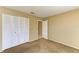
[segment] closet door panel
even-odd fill
[[[28,18],[24,18],[24,40],[25,42],[29,42],[29,19]]]
[[[11,29],[11,16],[9,15],[2,15],[2,21],[3,25],[2,23],[3,27],[2,25],[3,29],[2,27],[3,31],[3,36],[2,45],[2,49],[6,49],[11,47],[11,38],[12,40],[11,36],[11,32],[12,34]]]
[[[22,43],[23,43],[27,42],[25,40],[25,33],[24,35],[25,31],[25,24],[24,26],[25,22],[25,21],[23,17],[22,18],[21,22],[22,21],[21,27],[22,25],[21,29],[22,35],[21,35],[23,39],[22,38]]]
[[[24,22],[23,17],[20,17],[20,37],[19,35],[20,40],[19,38],[20,44],[24,43]]]
[[[22,40],[21,35],[21,20],[20,19],[22,18],[18,17],[18,45],[21,44],[21,38]]]
[[[15,16],[13,16],[12,21],[13,22],[12,29],[13,27],[12,32],[12,46],[14,46],[18,45],[19,40],[18,37],[18,20],[19,18]]]
[[[20,18],[20,33],[19,37],[20,41],[20,44],[27,42],[28,42],[29,38],[29,22],[27,18],[21,17]]]

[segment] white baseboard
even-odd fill
[[[5,50],[0,50],[0,53],[4,51]]]

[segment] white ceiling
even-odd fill
[[[79,7],[74,7],[76,6],[72,7],[74,6],[7,6],[7,8],[15,9],[16,10],[28,13],[29,14],[34,15],[40,17],[45,17],[52,16],[62,13],[75,9],[79,8]],[[31,14],[30,12],[34,12],[36,14]]]

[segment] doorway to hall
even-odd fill
[[[38,37],[39,39],[42,38],[48,39],[48,20],[44,20],[46,21],[38,21]]]

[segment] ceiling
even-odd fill
[[[52,16],[62,13],[75,9],[79,8],[79,7],[73,6],[5,6],[8,8],[14,9],[20,11],[30,14],[36,16],[41,17],[45,17]]]

